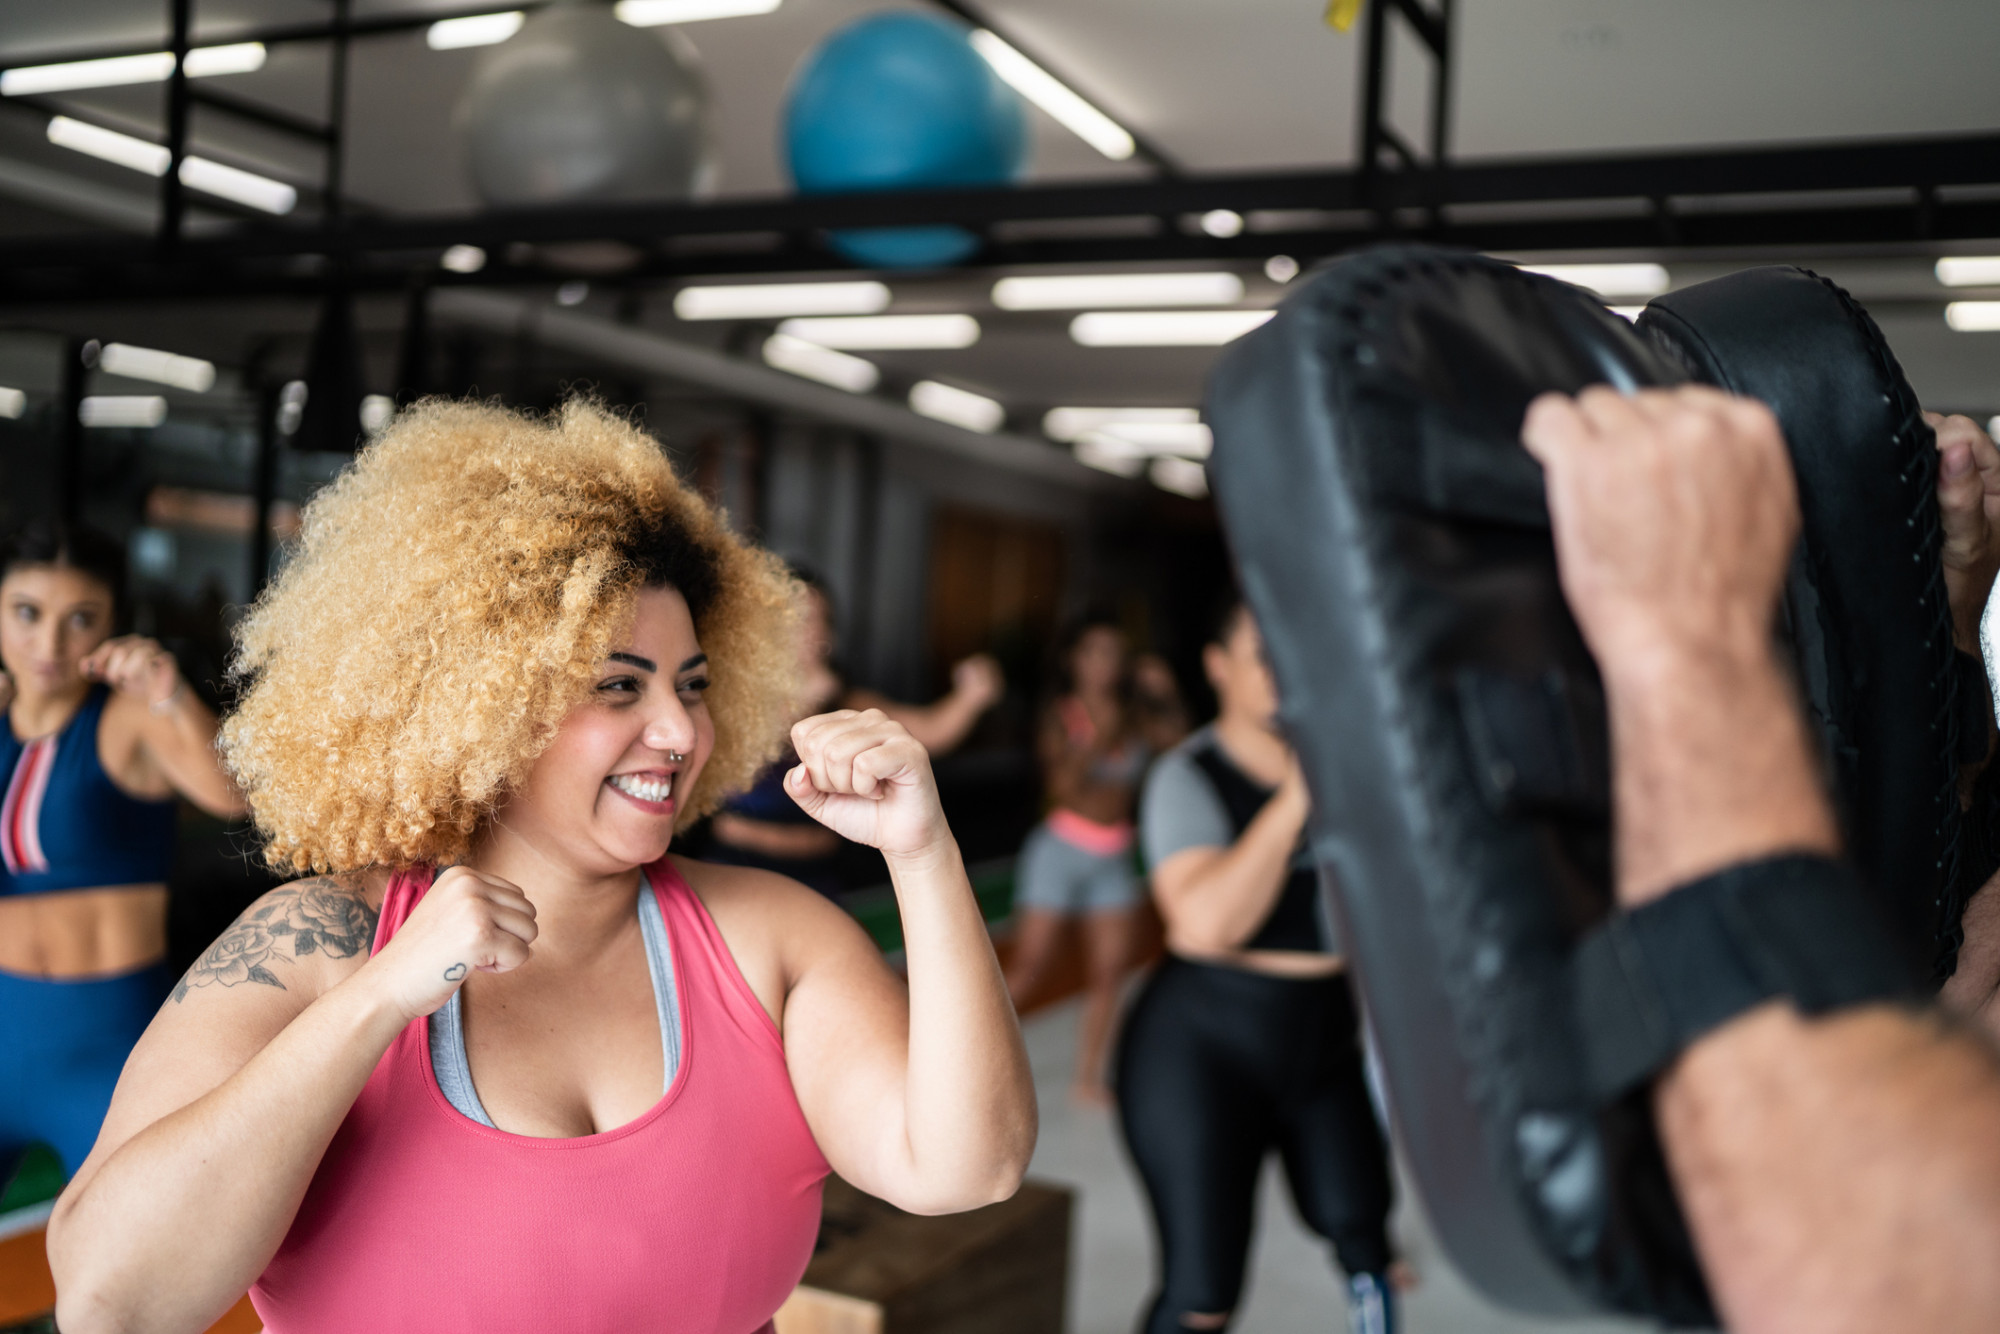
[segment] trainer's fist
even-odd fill
[[[103,682],[120,692],[133,695],[150,706],[163,705],[175,695],[180,687],[178,668],[172,655],[153,639],[138,635],[127,635],[108,640],[87,656],[81,664],[81,671],[87,678]]]
[[[792,728],[792,740],[800,762],[786,775],[786,790],[808,815],[848,840],[879,848],[886,856],[920,856],[950,841],[926,750],[902,726],[877,709],[861,711],[842,710],[805,719]]]
[[[365,967],[362,974],[386,1001],[411,1020],[440,1009],[472,971],[506,972],[527,962],[537,931],[534,906],[518,888],[504,880],[460,866],[444,870],[387,945]]]

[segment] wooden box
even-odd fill
[[[1010,1200],[967,1213],[931,1217],[908,1214],[837,1179],[828,1178],[817,1250],[800,1285],[776,1316],[777,1334],[1061,1334],[1064,1323],[1072,1191],[1030,1181]]]

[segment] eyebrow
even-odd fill
[[[627,664],[641,669],[648,672],[654,672],[658,670],[657,665],[653,660],[639,655],[621,652],[613,652],[608,655],[609,661]]]
[[[700,666],[705,666],[708,662],[708,655],[704,653],[699,653],[686,660],[680,665],[677,674],[686,672]]]

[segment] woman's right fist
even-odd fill
[[[407,1020],[426,1016],[443,1006],[472,971],[505,972],[520,966],[528,960],[537,931],[534,906],[515,885],[459,865],[443,871],[386,946],[369,963],[362,973]]]

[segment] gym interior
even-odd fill
[[[0,0],[0,530],[97,533],[123,551],[116,631],[171,657],[178,692],[226,721],[255,676],[233,668],[250,611],[298,557],[320,498],[427,401],[485,404],[543,421],[584,400],[647,436],[745,549],[772,553],[798,577],[809,670],[832,675],[828,707],[881,708],[927,740],[938,799],[1020,1015],[1040,1123],[1024,1186],[1001,1203],[928,1217],[831,1179],[809,1270],[775,1318],[776,1334],[1113,1334],[1140,1327],[1164,1280],[1158,1223],[1119,1117],[1119,1027],[1173,935],[1147,894],[1146,771],[1218,714],[1217,623],[1244,536],[1210,496],[1210,376],[1232,347],[1344,264],[1387,244],[1489,256],[1576,288],[1626,322],[1656,299],[1763,265],[1810,269],[1865,309],[1924,410],[2000,424],[2000,8],[1965,0],[1657,4],[1633,0],[703,0]],[[1372,1056],[1367,1084],[1393,1160],[1394,1324],[1368,1324],[1346,1270],[1272,1154],[1255,1164],[1255,1222],[1233,1308],[1179,1326],[1267,1334],[1347,1328],[1434,1334],[1641,1330],[1680,1322],[1582,1301],[1565,1313],[1518,1309],[1442,1244]],[[909,965],[888,856],[750,799],[675,832],[676,852],[792,872],[857,923],[892,971]],[[252,814],[210,811],[180,791],[166,874],[165,975],[195,977],[238,916],[281,884]],[[54,1330],[59,1289],[44,1239],[74,1161],[27,1133],[0,1168],[0,1331]],[[1126,831],[1101,879],[1036,896],[1023,869],[1054,857],[1063,817]],[[1124,721],[1125,749],[1098,744],[1094,689]],[[211,1328],[264,1328],[246,1299]],[[0,1017],[0,1046],[24,1043],[25,1011]],[[17,703],[11,745],[33,754]]]

